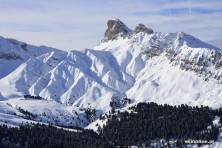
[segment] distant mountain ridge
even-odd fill
[[[37,46],[30,45],[23,42],[18,41],[14,39],[8,39],[1,37],[0,38],[0,69],[1,73],[0,74],[0,78],[1,78],[7,75],[17,68],[20,65],[26,61],[31,58],[37,57],[43,54],[48,53],[54,51],[62,53],[63,51],[56,49],[44,46],[37,47]]]

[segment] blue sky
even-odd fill
[[[82,0],[4,0],[0,0],[0,36],[14,38],[35,45],[45,45],[65,50],[80,50],[86,48],[93,48],[102,39],[107,26],[105,25],[109,19],[121,19],[129,28],[134,29],[138,23],[142,23],[157,32],[177,32],[182,31],[190,34],[202,40],[213,44],[222,48],[222,0],[136,0]]]

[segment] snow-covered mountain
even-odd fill
[[[2,78],[5,76],[6,76],[16,69],[17,67],[26,61],[30,58],[37,57],[43,54],[48,53],[53,51],[57,52],[62,53],[60,50],[44,46],[37,47],[12,39],[6,39],[2,37],[0,37],[0,69],[1,73],[0,74],[0,78]]]
[[[108,28],[105,33],[105,37],[97,46],[92,49],[86,49],[82,51],[75,51],[65,52],[43,46],[39,47],[32,46],[25,43],[9,39],[0,38],[0,82],[1,116],[6,116],[7,113],[14,117],[18,118],[19,107],[32,113],[37,116],[34,120],[52,122],[52,119],[45,119],[45,116],[58,117],[59,124],[75,125],[84,127],[89,123],[104,113],[110,111],[113,107],[117,108],[127,106],[125,105],[141,102],[151,102],[164,103],[175,105],[184,103],[191,105],[206,105],[214,108],[218,108],[222,106],[222,68],[221,49],[205,43],[192,36],[182,32],[176,33],[164,33],[156,32],[140,24],[133,30],[129,29],[124,23],[119,20],[111,20],[107,22]],[[85,111],[90,108],[90,114],[94,118],[88,119]],[[33,99],[29,96],[40,96],[40,100]],[[73,118],[72,122],[67,120]],[[91,113],[95,108],[95,113]]]

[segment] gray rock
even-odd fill
[[[148,34],[152,34],[153,32],[153,30],[149,28],[148,28],[143,24],[138,24],[138,25],[135,29],[134,31],[135,33],[144,32]]]
[[[109,40],[113,40],[114,39],[119,35],[126,36],[132,32],[132,30],[127,27],[123,22],[118,19],[114,20],[110,20],[107,22],[108,28],[105,33],[105,37],[104,39],[105,41]]]
[[[17,55],[14,53],[4,54],[6,53],[0,53],[0,59],[12,60],[21,59],[23,59],[18,55]]]

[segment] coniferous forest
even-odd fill
[[[150,146],[152,140],[160,139],[164,139],[167,141],[174,139],[178,142],[175,142],[176,146],[184,145],[184,141],[189,139],[196,140],[206,140],[208,141],[217,139],[219,132],[219,128],[212,123],[216,115],[221,117],[221,110],[212,110],[208,107],[192,107],[185,105],[176,106],[164,105],[159,105],[155,103],[140,103],[136,106],[130,107],[131,112],[120,112],[118,111],[109,116],[107,124],[104,128],[100,130],[101,133],[105,138],[114,143],[114,145],[122,146],[129,145],[142,145]]]
[[[13,147],[18,147],[39,148],[43,148],[41,147],[50,148],[89,148],[93,147],[104,148],[108,148],[113,147],[112,145],[103,138],[96,133],[91,130],[79,130],[78,132],[74,131],[74,132],[56,128],[56,127],[37,124],[38,125],[30,125],[20,126],[20,128],[8,128],[6,125],[0,126],[0,139],[1,145],[0,147],[6,147],[4,148]]]
[[[117,146],[130,146],[134,145],[150,147],[153,140],[156,141],[163,139],[167,142],[173,139],[175,142],[173,146],[180,147],[186,144],[185,141],[190,139],[195,140],[204,140],[208,141],[217,139],[219,132],[219,126],[214,125],[212,121],[215,119],[215,116],[222,116],[222,109],[213,110],[208,107],[200,106],[202,107],[191,107],[183,104],[179,106],[161,105],[154,103],[140,103],[131,107],[130,107],[128,111],[113,110],[111,114],[107,116],[108,120],[106,125],[102,128],[98,126],[99,134],[98,134],[91,130],[86,130],[80,129],[76,131],[68,131],[63,129],[59,129],[51,125],[47,126],[38,124],[34,125],[24,125],[17,128],[10,128],[5,125],[0,125],[0,147],[29,147],[33,148],[44,147],[56,147],[60,148],[71,147],[79,148],[96,147],[107,148]],[[219,122],[221,123],[222,118],[221,117]],[[103,116],[100,120],[104,120]]]

